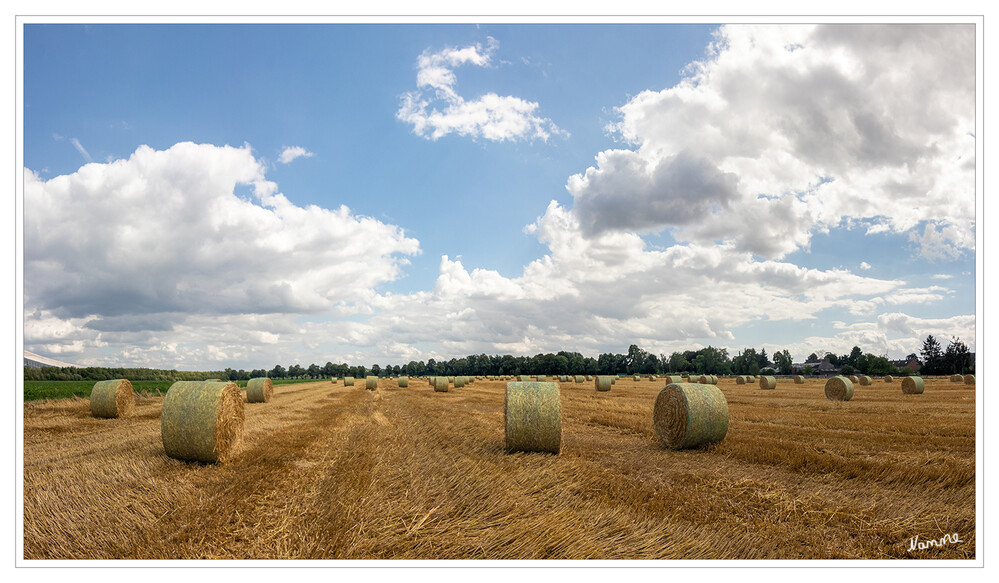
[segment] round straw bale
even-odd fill
[[[588,382],[593,380],[593,376],[591,375],[586,375],[586,381]]]
[[[398,386],[401,388],[408,388],[409,377],[399,377],[398,382]]]
[[[776,378],[772,376],[761,376],[759,380],[759,385],[760,389],[771,390],[776,389]]]
[[[975,384],[975,376],[971,374],[967,374],[969,375],[964,375],[964,384],[974,386]]]
[[[908,376],[903,379],[901,385],[903,394],[923,394],[925,386],[924,381],[921,377],[915,376]]]
[[[854,385],[848,378],[841,376],[833,376],[826,382],[824,390],[827,399],[835,401],[849,401],[852,397],[854,393]]]
[[[456,376],[454,379],[454,384],[455,388],[463,387],[467,384],[467,380],[466,377],[462,376]]]
[[[800,375],[796,375],[795,377],[794,375],[794,383],[797,384],[804,384],[805,380],[804,376]]]
[[[450,384],[446,377],[434,377],[434,382],[433,386],[435,392],[448,392]]]
[[[736,384],[741,385],[743,385],[747,383],[747,377],[744,375],[740,375],[736,377]]]
[[[962,375],[959,374],[955,374],[950,376],[950,382],[959,383],[963,383],[964,379]]]
[[[886,375],[884,378],[884,382],[887,383],[891,383],[895,380],[894,379],[892,375]]]
[[[608,375],[611,379],[611,384],[614,385],[618,379],[618,376],[616,375]]]
[[[519,375],[519,381],[522,382],[528,382],[531,380],[529,376],[527,375]]]
[[[354,386],[355,378],[353,377],[344,377],[344,386]]]
[[[683,377],[676,375],[667,375],[658,380],[666,381],[666,384],[670,384],[683,382]]]
[[[582,375],[575,375],[574,380],[575,383],[582,383],[586,381],[586,377]]]
[[[859,377],[859,384],[865,386],[869,386],[872,384],[872,380],[870,376],[864,375]]]
[[[505,435],[507,451],[542,452],[559,453],[561,441],[561,410],[559,384],[552,382],[513,382],[507,384],[505,402]]]
[[[859,383],[859,377],[855,375],[851,375],[847,377],[851,382],[855,384]]]
[[[611,390],[612,381],[612,377],[608,375],[599,375],[594,378],[594,382],[595,390],[599,392],[605,392]]]
[[[99,418],[114,418],[131,416],[135,405],[133,388],[129,380],[125,379],[98,381],[92,389],[90,397],[90,404],[92,415]]]
[[[366,376],[365,383],[365,388],[368,390],[376,390],[378,385],[378,377],[368,375],[370,376]]]
[[[244,406],[241,393],[237,385],[231,382],[180,381],[172,384],[163,401],[161,416],[161,434],[164,448],[168,456],[182,460],[206,462],[224,462],[232,458],[238,451],[242,443],[244,420]]]
[[[247,383],[246,392],[247,403],[260,403],[269,402],[272,397],[274,389],[272,379],[265,377],[251,378]]]
[[[633,378],[634,382],[635,380],[636,382],[641,380],[639,375],[634,375]]]
[[[688,383],[672,383],[663,388],[656,397],[653,412],[653,425],[659,441],[662,447],[675,450],[696,447],[707,444],[720,442],[726,435],[729,424],[729,411],[727,402],[721,390],[712,385]]]

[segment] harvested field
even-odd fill
[[[897,386],[881,383],[859,387],[850,402],[827,401],[821,380],[782,384],[766,392],[725,377],[717,383],[728,401],[730,424],[724,441],[698,449],[675,451],[660,448],[652,423],[652,405],[664,383],[620,379],[611,392],[596,392],[590,384],[561,383],[562,437],[561,454],[504,453],[504,382],[484,380],[446,392],[436,392],[421,378],[400,389],[394,379],[381,379],[376,391],[321,382],[276,387],[271,402],[245,408],[244,449],[225,465],[190,463],[167,458],[160,437],[161,397],[138,396],[132,418],[94,419],[85,398],[26,403],[24,407],[24,557],[28,559],[787,559],[975,559],[975,389],[940,378],[928,379],[922,395],[903,395]],[[956,532],[963,542],[909,552],[910,539],[935,540]]]

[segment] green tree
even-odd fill
[[[925,375],[938,374],[938,371],[941,367],[941,361],[943,354],[940,344],[932,335],[928,335],[922,346],[920,353],[922,358],[922,362],[921,373]]]
[[[783,351],[777,352],[774,355],[773,359],[778,373],[784,375],[788,375],[792,373],[793,369],[793,360],[788,350],[784,349]]]

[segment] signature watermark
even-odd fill
[[[963,542],[960,538],[958,533],[954,533],[950,534],[946,534],[939,539],[933,540],[920,541],[918,535],[910,539],[908,551],[911,552],[917,550],[924,550],[935,547],[940,547],[948,544],[959,543]]]

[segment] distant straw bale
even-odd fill
[[[761,376],[759,380],[759,385],[760,389],[769,390],[774,390],[776,387],[776,378],[772,376]]]
[[[835,376],[826,381],[825,390],[826,399],[836,401],[849,401],[852,397],[854,393],[854,385],[848,378],[841,376]]]
[[[612,377],[609,375],[599,375],[594,377],[594,382],[595,390],[599,392],[605,392],[611,390],[612,381]]]
[[[399,377],[398,382],[398,386],[401,388],[408,388],[409,377]]]
[[[975,376],[972,374],[967,374],[969,375],[964,375],[964,384],[967,385],[974,386],[975,384]]]
[[[864,375],[859,377],[859,384],[863,386],[869,386],[872,384],[872,380],[870,376]]]
[[[378,385],[378,377],[368,375],[365,380],[365,388],[368,390],[376,390]]]
[[[247,403],[265,403],[270,401],[272,397],[274,389],[272,379],[265,377],[251,378],[247,383],[246,393]]]
[[[915,376],[907,376],[902,381],[901,385],[903,394],[923,394],[925,386],[924,381],[921,377]]]
[[[450,384],[446,377],[434,377],[434,382],[433,386],[435,392],[448,392]]]
[[[797,384],[804,384],[805,382],[805,377],[801,375],[795,375],[794,378],[794,383]]]
[[[90,399],[91,412],[94,417],[103,418],[112,418],[127,417],[133,414],[135,403],[133,388],[130,381],[125,379],[99,381],[95,384],[91,392]]]
[[[355,377],[344,377],[344,386],[354,386],[355,381]]]

